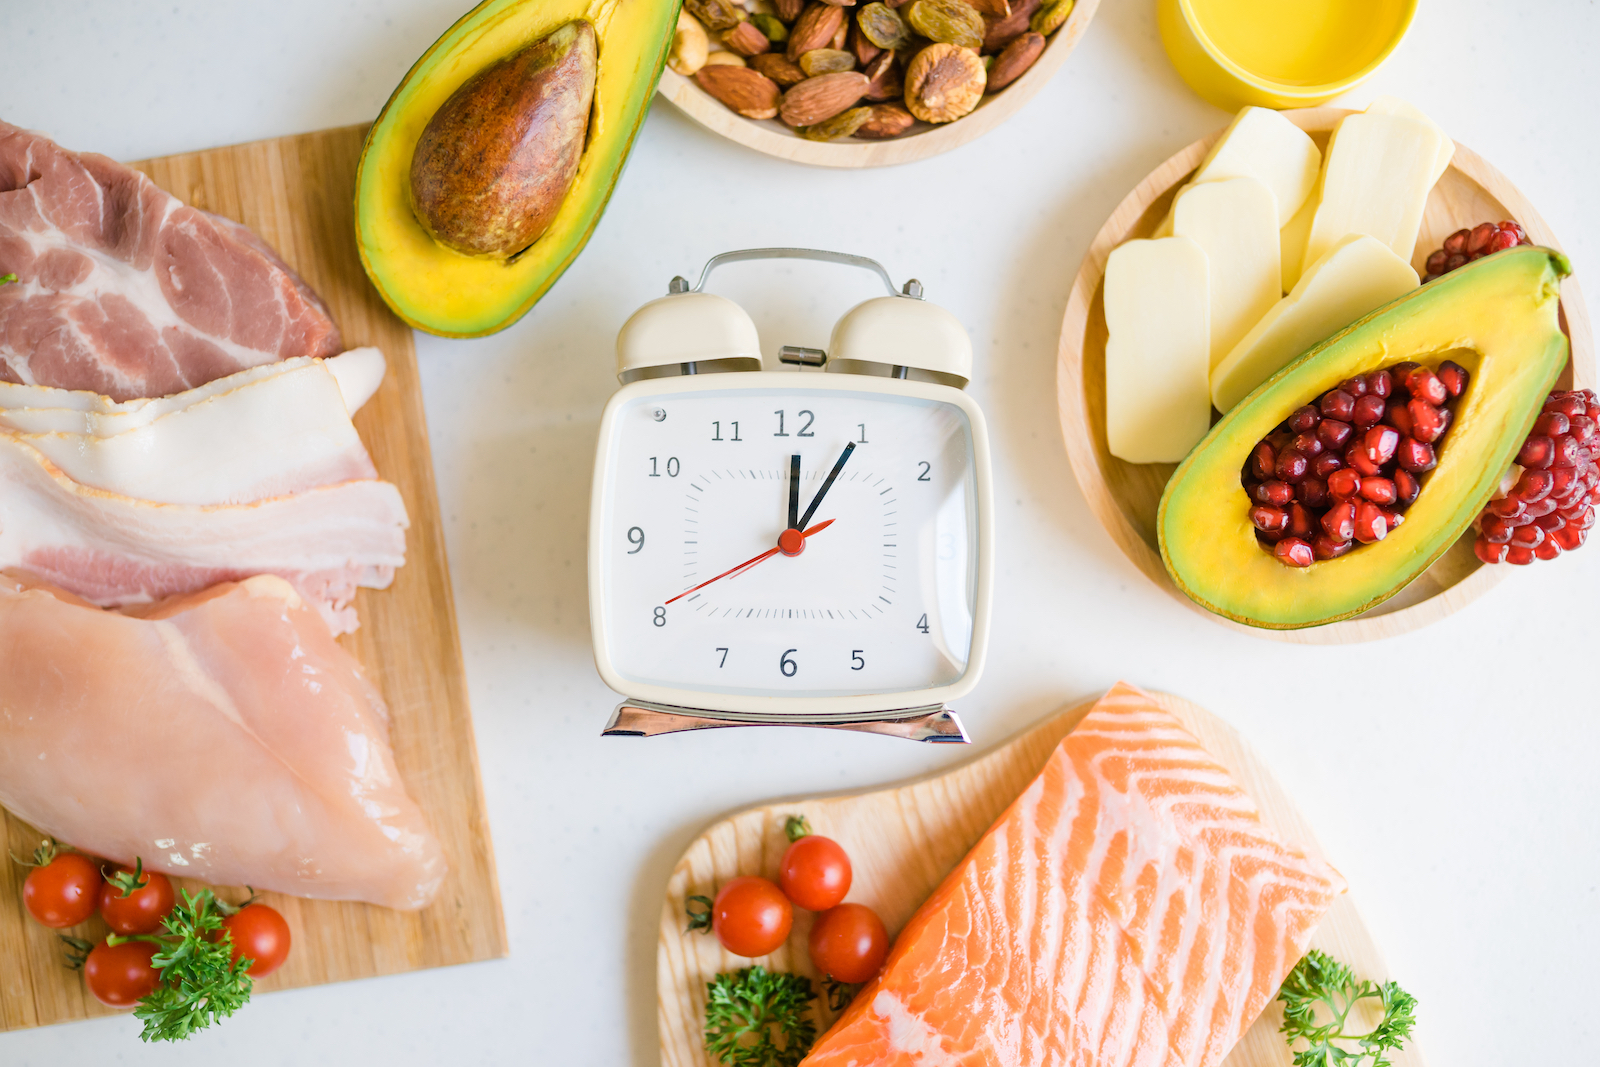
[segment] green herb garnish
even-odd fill
[[[165,933],[124,937],[113,934],[106,940],[113,944],[134,940],[149,941],[161,948],[150,962],[160,971],[160,986],[138,1003],[133,1015],[143,1022],[142,1041],[179,1041],[231,1014],[250,1000],[253,982],[246,972],[254,961],[246,957],[233,962],[231,938],[224,934],[220,939],[215,936],[223,929],[223,917],[237,910],[218,900],[208,888],[194,895],[183,889],[181,898],[163,922]]]
[[[709,933],[713,928],[713,920],[714,902],[712,898],[701,895],[694,895],[687,898],[685,909],[689,921],[684,932],[704,931]],[[699,905],[704,910],[696,910],[695,905]]]
[[[17,275],[13,273],[8,273],[0,276],[0,285],[10,283],[14,283],[18,281]]]
[[[1416,999],[1392,981],[1379,985],[1368,980],[1357,981],[1350,968],[1323,952],[1310,950],[1286,978],[1277,996],[1284,1003],[1284,1021],[1281,1029],[1292,1048],[1295,1040],[1304,1040],[1308,1047],[1294,1053],[1294,1067],[1390,1067],[1385,1051],[1398,1050],[1410,1036],[1415,1025]],[[1384,1014],[1381,1022],[1369,1033],[1350,1033],[1350,1014],[1361,1000],[1379,999]],[[1319,1023],[1319,1006],[1328,1021]]]
[[[797,1067],[815,1040],[816,1028],[808,1006],[817,997],[809,977],[769,972],[760,966],[718,975],[707,987],[706,1051],[727,1067]]]

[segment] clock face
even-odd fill
[[[963,677],[972,655],[977,597],[977,488],[973,426],[959,404],[877,391],[796,387],[683,391],[629,398],[612,413],[592,542],[601,589],[593,601],[606,618],[596,632],[613,671],[638,696],[644,687],[751,696],[808,697],[911,693],[951,685]],[[791,485],[795,491],[796,528],[789,534]]]

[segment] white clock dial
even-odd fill
[[[613,413],[610,443],[603,443],[605,495],[596,517],[606,654],[620,680],[635,686],[742,695],[800,697],[909,693],[952,685],[965,674],[972,654],[977,588],[977,498],[973,427],[958,404],[868,390],[796,387],[781,389],[723,389],[636,396]],[[799,554],[789,555],[776,547],[789,522],[792,457],[799,456],[797,519],[823,494],[807,520]],[[851,446],[832,484],[826,479]],[[726,573],[764,554],[746,570]]]

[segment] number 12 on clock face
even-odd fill
[[[975,685],[986,648],[992,546],[986,433],[980,409],[962,393],[939,385],[840,375],[760,375],[757,388],[709,387],[703,377],[636,382],[618,392],[603,418],[590,531],[590,594],[597,666],[607,683],[630,697],[678,706],[780,715],[858,712],[925,706],[957,697]]]

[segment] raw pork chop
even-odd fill
[[[136,171],[97,154],[69,152],[40,135],[0,122],[0,274],[16,273],[19,282],[0,287],[0,380],[100,392],[118,400],[172,394],[254,365],[297,356],[333,356],[341,350],[340,336],[323,303],[264,242],[243,226],[184,205]]]
[[[0,804],[43,831],[89,853],[223,886],[249,885],[306,897],[365,901],[400,909],[420,909],[433,899],[448,869],[440,846],[400,779],[389,742],[387,712],[381,697],[317,616],[285,581],[261,576],[159,605],[136,618],[94,608],[65,593],[5,575],[0,584]]]
[[[386,588],[404,557],[405,506],[395,485],[377,480],[348,481],[248,504],[204,506],[150,503],[78,485],[14,435],[0,432],[0,567],[28,570],[100,606],[139,604],[263,573],[283,576],[322,611],[336,634],[357,628],[352,602],[357,587]]]
[[[1227,772],[1176,719],[1140,690],[1121,682],[1060,743],[1042,772],[919,909],[899,935],[882,971],[814,1047],[803,1067],[1215,1067],[1260,1013],[1305,950],[1312,932],[1346,883],[1334,869],[1288,845],[1263,824],[1255,804]]]

